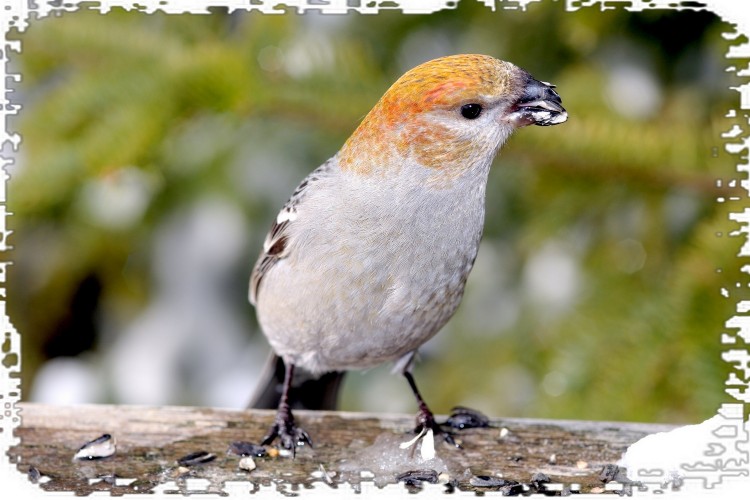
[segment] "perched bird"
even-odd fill
[[[307,433],[295,424],[290,404],[294,398],[309,408],[333,406],[343,371],[368,368],[396,359],[418,402],[417,429],[441,430],[416,387],[410,368],[417,349],[440,330],[457,309],[477,253],[483,229],[487,178],[495,154],[516,128],[528,125],[554,125],[566,121],[567,114],[553,85],[537,80],[513,64],[483,55],[455,55],[429,61],[408,71],[389,88],[338,152],[304,179],[277,216],[251,275],[249,301],[256,306],[258,320],[276,355],[269,363],[267,381],[256,394],[254,407],[278,406],[275,422],[262,444],[269,444],[277,438],[287,450],[311,441]],[[306,374],[295,379],[296,366]],[[290,391],[299,395],[290,399]]]

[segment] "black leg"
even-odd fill
[[[454,446],[461,448],[455,441],[452,434],[442,429],[440,425],[435,421],[434,416],[422,397],[417,387],[414,379],[410,371],[404,369],[403,373],[409,384],[418,404],[419,409],[417,416],[417,426],[414,431],[418,433],[425,429],[432,429],[435,435],[442,435],[445,441]]]
[[[263,439],[261,444],[265,446],[270,444],[278,437],[280,440],[281,447],[291,450],[294,455],[297,446],[301,446],[305,444],[312,446],[311,440],[308,434],[302,429],[296,426],[292,412],[289,403],[289,393],[291,389],[294,371],[294,365],[290,363],[286,365],[285,375],[283,389],[276,415],[275,422],[268,434]]]

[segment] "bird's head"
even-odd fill
[[[339,155],[341,167],[366,175],[396,169],[406,164],[413,164],[455,176],[480,164],[489,165],[499,148],[515,129],[528,125],[554,125],[567,121],[567,114],[553,85],[539,81],[517,66],[486,55],[455,55],[429,61],[410,70],[395,82],[365,118],[343,147]]]

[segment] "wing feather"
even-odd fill
[[[259,287],[263,279],[271,268],[280,260],[288,255],[290,243],[289,229],[294,224],[298,217],[298,208],[314,185],[332,169],[332,159],[326,162],[308,175],[295,190],[278,215],[265,239],[262,251],[252,271],[250,282],[250,301],[254,306],[257,301]]]

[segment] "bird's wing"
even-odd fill
[[[261,281],[274,264],[288,255],[289,228],[298,218],[297,208],[309,192],[311,188],[332,170],[332,159],[324,163],[308,175],[295,190],[278,215],[265,239],[262,251],[254,267],[250,281],[250,302],[255,306]]]

